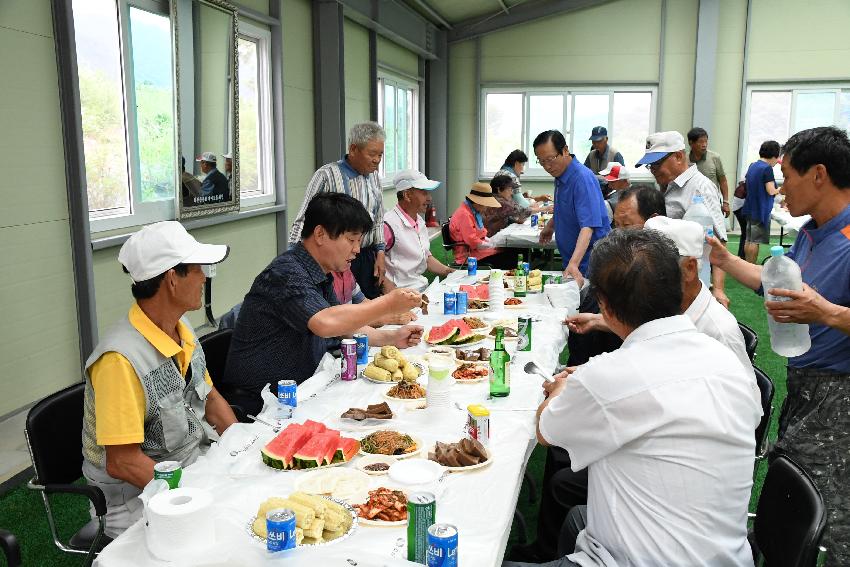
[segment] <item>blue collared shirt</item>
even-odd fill
[[[564,268],[568,264],[575,249],[580,230],[584,228],[592,228],[593,232],[587,249],[580,263],[580,271],[586,275],[590,254],[594,243],[607,235],[610,231],[610,223],[602,194],[596,178],[592,171],[577,161],[571,153],[573,159],[565,171],[554,180],[555,190],[555,204],[554,215],[556,243],[561,254]]]
[[[819,228],[812,219],[800,230],[793,246],[788,254],[801,268],[803,281],[832,303],[846,307],[850,306],[850,205]],[[850,373],[850,337],[839,330],[820,324],[810,324],[811,349],[806,354],[788,359],[789,367],[828,370],[841,373]]]

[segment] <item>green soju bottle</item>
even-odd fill
[[[525,297],[527,293],[527,276],[523,264],[523,256],[521,253],[518,257],[518,264],[515,271],[514,284],[514,297]]]
[[[490,397],[504,397],[510,395],[510,355],[505,351],[504,344],[504,327],[496,326],[495,348],[490,355],[490,370],[489,374],[490,392]]]

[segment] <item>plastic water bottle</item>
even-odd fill
[[[767,295],[768,289],[775,289],[802,290],[802,279],[800,267],[792,260],[784,255],[784,250],[782,246],[774,246],[770,248],[771,257],[764,265],[761,278],[766,299],[772,301],[787,301],[791,298]],[[771,348],[778,354],[785,357],[799,356],[810,350],[811,344],[808,325],[797,323],[779,323],[772,316],[768,315],[768,324],[771,337]]]
[[[684,212],[683,219],[696,222],[703,227],[705,236],[714,236],[714,220],[705,204],[702,195],[694,195],[692,201],[691,206]],[[707,242],[704,242],[703,253],[699,275],[700,280],[708,287],[711,285],[711,270],[709,256],[711,248]]]

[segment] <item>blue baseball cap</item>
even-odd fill
[[[608,136],[607,129],[603,126],[597,126],[592,129],[591,134],[589,138],[590,141],[598,141]]]

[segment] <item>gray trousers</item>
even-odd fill
[[[587,506],[574,506],[567,515],[561,530],[558,547],[558,552],[563,556],[559,559],[541,564],[537,564],[507,561],[502,563],[502,567],[528,567],[534,565],[540,565],[546,567],[567,567],[580,566],[576,563],[567,559],[566,555],[573,553],[578,534],[585,528],[587,518],[586,514]]]

